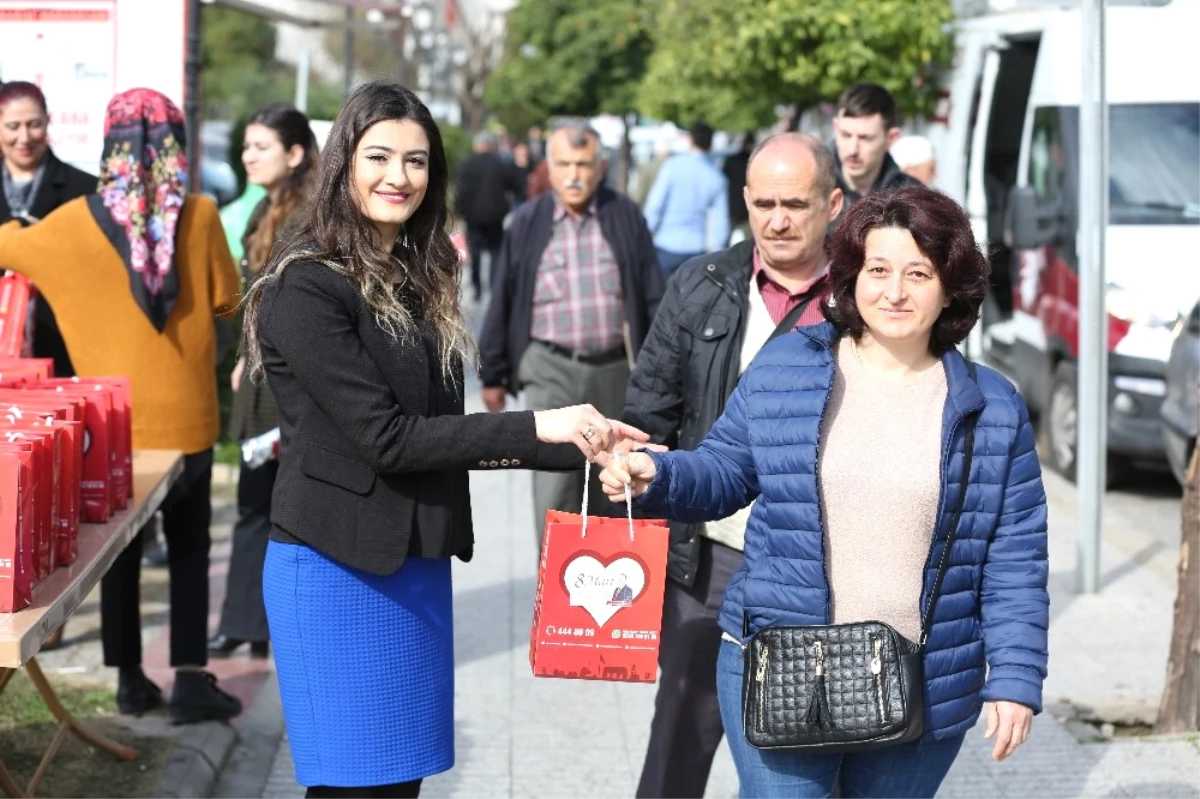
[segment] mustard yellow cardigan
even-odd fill
[[[161,335],[133,299],[127,268],[93,217],[83,196],[63,205],[42,220],[26,228],[16,221],[0,226],[0,269],[9,269],[29,277],[52,306],[73,364],[80,376],[129,375],[133,397],[133,441],[135,448],[167,448],[194,454],[212,447],[218,435],[219,417],[216,381],[214,316],[236,311],[241,281],[231,256],[215,205],[207,196],[188,196],[177,230],[175,264],[181,283],[178,300]]]

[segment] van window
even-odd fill
[[[1109,119],[1110,155],[1110,223],[1116,225],[1200,225],[1200,103],[1115,105],[1111,107]]]
[[[1109,107],[1109,223],[1113,225],[1200,225],[1200,103],[1167,103],[1163,104],[1118,104]],[[1078,107],[1043,107],[1035,109],[1027,180],[1043,203],[1058,207],[1065,228],[1073,230],[1077,227],[1078,145]]]
[[[1073,116],[1063,112],[1070,110],[1056,107],[1041,107],[1035,109],[1032,133],[1028,175],[1028,184],[1033,187],[1041,203],[1057,206],[1064,211],[1069,194],[1073,203],[1075,181],[1068,174],[1068,168],[1077,160],[1077,114]],[[1071,131],[1063,130],[1070,125]]]
[[[1034,112],[1027,178],[1028,185],[1034,188],[1040,205],[1045,209],[1054,208],[1058,222],[1053,243],[1057,253],[1071,269],[1078,267],[1075,237],[1078,226],[1077,180],[1078,158],[1078,113],[1070,113],[1073,109],[1057,107],[1037,107]]]

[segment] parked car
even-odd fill
[[[1194,450],[1200,426],[1200,301],[1176,329],[1176,334],[1166,368],[1166,393],[1161,410],[1163,439],[1171,469],[1180,483],[1184,483],[1189,458]]]

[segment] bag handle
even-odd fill
[[[975,428],[980,412],[970,414],[966,422],[964,463],[962,485],[951,521],[945,545],[941,556],[932,591],[922,619],[919,647],[924,648],[932,625],[933,612],[941,591],[949,559],[949,554],[957,534],[957,530],[961,517],[969,484],[974,441]],[[966,360],[967,371],[972,382],[976,382],[976,371],[974,362]]]
[[[582,519],[581,538],[586,538],[588,521],[590,471],[591,473],[592,462],[588,460],[585,467],[585,477],[582,502]],[[635,538],[632,514],[632,497],[630,485],[625,485],[624,490],[630,539],[631,543]],[[612,453],[612,457],[620,461],[625,460],[628,456],[624,453]]]

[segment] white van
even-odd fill
[[[1075,474],[1078,331],[1079,111],[1082,78],[1081,17],[1077,7],[1027,9],[987,14],[959,22],[956,54],[930,134],[938,149],[938,185],[967,208],[979,241],[987,243],[993,266],[993,292],[984,308],[981,343],[984,355],[1004,365],[1047,430],[1049,465],[1070,478]],[[1134,4],[1111,1],[1107,13],[1106,79],[1109,108],[1109,224],[1106,237],[1109,368],[1109,443],[1111,476],[1132,462],[1164,459],[1159,413],[1165,390],[1163,375],[1172,340],[1171,328],[1200,299],[1200,8],[1200,0],[1159,0]]]

